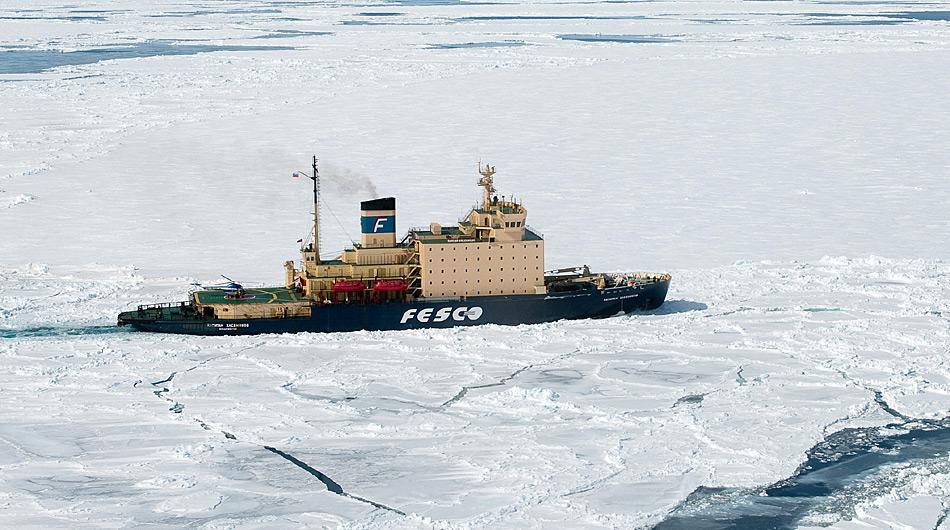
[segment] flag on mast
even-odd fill
[[[301,172],[297,171],[294,171],[292,175],[292,178],[300,178],[301,176]]]

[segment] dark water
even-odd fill
[[[882,16],[893,18],[898,18],[922,21],[950,21],[950,11],[919,11],[915,12],[883,13]]]
[[[803,517],[834,495],[860,484],[887,465],[903,463],[923,462],[937,458],[945,458],[950,452],[950,419],[939,421],[912,421],[880,428],[846,429],[833,434],[807,452],[808,458],[792,477],[760,490],[747,491],[724,488],[698,488],[665,520],[656,526],[657,530],[790,529],[797,527]]]
[[[127,333],[131,331],[131,328],[112,325],[104,325],[102,326],[66,327],[42,326],[30,328],[8,329],[0,329],[0,339],[31,338],[54,337],[79,336],[112,334]]]
[[[350,26],[381,26],[404,25],[408,24],[404,22],[400,23],[394,22],[384,22],[369,20],[344,20],[339,22],[339,25]],[[429,25],[432,23],[424,22],[419,22],[415,25]]]
[[[491,48],[514,47],[527,46],[524,41],[513,41],[499,41],[477,42],[460,43],[438,44],[431,44],[426,47],[430,49],[454,49],[477,48]]]
[[[258,14],[279,14],[283,12],[279,9],[273,8],[235,8],[233,9],[181,11],[160,13],[145,16],[153,18],[181,18],[214,15],[222,15],[245,14],[251,15]]]
[[[902,11],[896,12],[865,14],[833,13],[785,13],[790,16],[804,16],[817,19],[830,19],[805,23],[809,25],[892,25],[918,21],[950,21],[950,11]]]
[[[475,16],[461,17],[455,20],[464,21],[515,21],[519,20],[536,21],[556,21],[563,20],[567,21],[580,20],[644,20],[650,18],[645,16],[556,16],[534,15],[487,15],[485,16]]]
[[[803,23],[803,25],[822,26],[878,26],[903,24],[908,21],[902,20],[888,20],[883,19],[879,20],[839,20]]]
[[[276,30],[264,35],[253,37],[253,39],[270,39],[291,38],[309,36],[321,36],[332,35],[332,32],[320,31],[287,30]]]
[[[0,16],[0,20],[49,20],[72,21],[88,21],[101,22],[107,20],[106,17],[98,15],[84,15],[44,16],[21,15],[17,16]]]
[[[598,34],[561,34],[556,37],[562,40],[589,42],[633,43],[666,43],[679,42],[678,40],[666,37],[659,36],[637,35],[620,35]]]
[[[936,3],[927,3],[910,1],[866,0],[830,0],[826,1],[815,1],[814,4],[829,5],[886,5],[898,7],[911,6],[940,5]]]
[[[391,4],[409,6],[434,6],[457,5],[471,5],[467,2],[462,2],[459,0],[391,0],[387,3]]]
[[[504,2],[498,2],[486,0],[477,1],[449,0],[388,0],[387,4],[406,6],[458,6],[489,5],[511,5]],[[371,7],[369,4],[361,7]]]
[[[293,47],[273,46],[248,46],[192,44],[175,44],[171,41],[148,41],[120,47],[104,47],[65,52],[50,50],[21,49],[0,51],[0,74],[23,73],[37,73],[60,66],[90,64],[105,60],[174,55],[192,55],[202,53],[220,51],[280,51],[293,50]]]

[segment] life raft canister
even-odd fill
[[[337,280],[332,286],[332,290],[333,294],[342,292],[347,293],[362,292],[365,288],[363,282],[358,280]]]
[[[395,279],[385,279],[376,281],[373,287],[373,292],[401,292],[407,290],[407,285],[403,280]]]

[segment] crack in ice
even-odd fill
[[[440,410],[447,408],[458,402],[466,396],[469,391],[473,390],[503,386],[524,372],[533,368],[541,366],[546,366],[572,357],[582,352],[579,348],[572,351],[558,356],[541,363],[533,363],[522,367],[493,383],[487,383],[476,385],[464,385],[453,397],[441,404],[438,408]]]
[[[402,511],[372,500],[344,491],[341,485],[323,473],[290,454],[270,446],[264,445],[263,448],[275,454],[297,466],[316,478],[327,487],[327,490],[338,495],[356,500],[390,512],[404,516],[407,514]]]
[[[944,508],[941,514],[938,518],[934,525],[933,530],[939,530],[950,514],[950,506],[943,504]]]
[[[872,388],[868,388],[874,395],[874,400],[880,407],[883,411],[892,416],[905,422],[915,421],[916,420],[901,413],[889,405],[883,396],[882,392]]]
[[[306,471],[319,480],[326,486],[328,490],[336,494],[341,495],[344,493],[343,488],[337,483],[323,473],[302,461],[291,455],[273,447],[264,445],[263,448],[279,456],[292,463],[296,466]]]
[[[406,516],[405,512],[370,499],[344,491],[341,485],[323,473],[290,454],[274,447],[250,442],[245,442],[258,446],[284,459],[313,476],[326,486],[327,490],[335,494],[367,504],[379,509]],[[235,356],[250,349],[259,347],[263,342],[241,349],[234,353],[208,358],[183,371],[174,371],[165,379],[151,383],[154,387],[167,383],[171,383],[178,374],[192,371],[213,360],[231,355]],[[170,389],[164,386],[160,389],[153,392],[156,396],[173,404],[169,410],[174,413],[179,414],[183,411],[184,406],[178,402],[164,396]],[[218,429],[225,439],[241,443],[235,435],[222,429]],[[196,421],[203,430],[210,431],[214,429],[200,417],[194,417]],[[215,509],[223,502],[222,498],[211,510]],[[143,381],[138,380],[133,384],[134,388]]]

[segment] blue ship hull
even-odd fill
[[[234,319],[201,318],[188,311],[188,304],[173,306],[166,311],[144,315],[135,311],[119,314],[119,325],[130,325],[139,330],[154,332],[205,335],[233,335],[308,332],[345,332],[363,330],[398,330],[482,325],[486,324],[509,325],[534,324],[569,319],[603,318],[634,311],[655,309],[665,301],[670,280],[661,280],[647,284],[534,295],[469,297],[462,299],[400,303],[362,304],[357,303],[314,305],[309,317]]]

